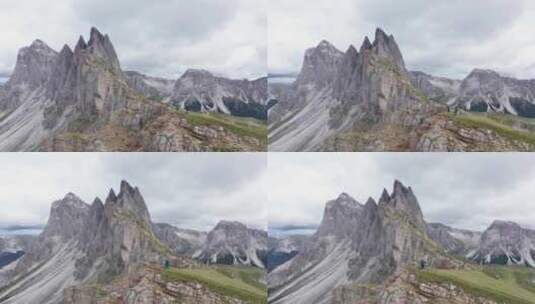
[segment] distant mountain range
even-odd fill
[[[203,264],[217,264],[265,267],[267,246],[267,232],[251,229],[240,223],[222,221],[209,233],[177,228],[167,224],[154,224],[140,190],[123,181],[118,194],[112,189],[103,203],[98,197],[90,206],[72,193],[68,193],[64,198],[53,203],[48,222],[39,237],[11,237],[7,239],[0,238],[0,303],[86,303],[78,299],[92,299],[95,284],[99,285],[108,300],[124,298],[126,294],[142,287],[152,293],[159,290],[158,282],[145,279],[154,277],[154,271],[166,261],[176,268],[191,268]],[[157,303],[166,303],[182,295],[186,299],[196,296],[179,290],[187,285],[174,290],[162,291],[164,295],[154,298]],[[138,278],[140,284],[124,288],[112,283],[137,275],[140,271],[149,277]],[[207,292],[203,296],[212,296],[212,302],[196,302],[201,303],[226,303],[230,299]],[[133,301],[123,303],[146,303]]]
[[[252,81],[244,80],[232,80],[214,76],[206,71],[189,70],[179,79],[175,81],[146,76],[136,72],[123,72],[117,55],[109,37],[92,28],[88,42],[81,36],[73,51],[67,44],[58,53],[40,40],[35,40],[31,45],[20,50],[15,68],[8,81],[0,89],[0,151],[162,151],[263,150],[264,139],[254,135],[254,130],[261,128],[262,123],[234,121],[233,116],[267,119],[267,77]],[[224,113],[227,118],[190,116],[186,111]]]
[[[519,80],[502,76],[493,71],[476,69],[463,80],[457,80],[437,77],[420,72],[409,71],[405,65],[402,54],[393,36],[378,28],[373,43],[366,37],[359,50],[352,45],[344,52],[340,51],[327,41],[322,41],[317,46],[306,51],[301,71],[293,83],[270,83],[269,92],[270,98],[276,105],[269,109],[269,151],[517,151],[534,150],[534,122],[528,119],[535,117],[535,80]]]
[[[396,180],[391,194],[384,190],[377,203],[372,197],[363,205],[345,193],[331,201],[327,202],[322,221],[315,234],[308,236],[292,236],[270,239],[269,248],[271,256],[268,278],[270,303],[448,303],[447,299],[457,298],[457,303],[496,303],[491,301],[486,302],[452,285],[449,290],[442,294],[428,293],[412,273],[424,262],[425,268],[440,269],[474,270],[477,265],[518,265],[534,267],[535,251],[535,231],[523,228],[512,222],[495,221],[485,232],[479,232],[452,228],[439,223],[426,223],[413,190]],[[426,287],[443,290],[440,285]]]

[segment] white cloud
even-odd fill
[[[73,46],[80,35],[88,36],[90,27],[95,26],[109,35],[116,49],[124,69],[133,69],[156,76],[177,77],[189,67],[204,68],[229,77],[251,78],[265,75],[266,71],[266,0],[251,1],[247,0],[170,0],[156,1],[132,0],[57,0],[53,3],[42,0],[31,0],[27,1],[1,1],[0,6],[0,27],[6,29],[0,38],[0,74],[13,70],[18,49],[29,44],[35,39],[39,38],[58,51],[66,43]]]
[[[535,38],[532,34],[532,30],[535,26],[535,2],[524,0],[477,0],[467,1],[457,0],[437,2],[422,0],[394,1],[388,0],[340,0],[336,1],[274,0],[269,5],[269,70],[273,72],[294,71],[299,69],[305,49],[313,46],[323,39],[327,39],[343,51],[352,43],[358,48],[364,37],[373,35],[375,27],[380,27],[395,36],[409,68],[443,76],[458,78],[465,77],[473,68],[491,68],[501,72],[525,78],[535,78]]]
[[[341,192],[347,192],[360,202],[365,203],[368,197],[378,199],[383,188],[391,192],[394,179],[400,179],[404,184],[413,188],[421,206],[426,220],[430,222],[440,222],[461,228],[484,230],[495,219],[516,221],[524,226],[535,228],[535,204],[529,203],[535,195],[533,185],[535,178],[535,155],[527,154],[487,153],[464,154],[441,153],[300,153],[270,153],[268,162],[269,190],[269,223],[271,227],[310,225],[319,224],[326,202],[337,197]]]
[[[254,227],[267,228],[267,195],[265,185],[266,155],[261,153],[241,153],[233,154],[211,153],[202,154],[194,153],[107,153],[103,154],[91,153],[36,153],[32,154],[2,153],[0,157],[0,184],[2,188],[0,192],[0,202],[2,209],[0,216],[0,226],[45,224],[53,201],[63,198],[67,192],[74,192],[89,204],[98,196],[104,201],[110,188],[118,189],[121,180],[125,179],[135,186],[139,187],[155,222],[165,222],[182,227],[206,230],[211,228],[220,220],[237,220]]]

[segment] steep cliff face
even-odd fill
[[[346,194],[342,194],[339,198],[327,204],[323,220],[310,244],[295,257],[269,273],[270,299],[273,303],[329,303],[333,298],[333,290],[344,285],[354,283],[365,283],[381,284],[390,276],[410,266],[415,266],[424,260],[429,266],[438,263],[449,263],[456,266],[456,261],[447,257],[444,250],[430,238],[417,200],[411,189],[396,181],[391,195],[384,191],[378,203],[370,198],[364,206],[360,204]]]

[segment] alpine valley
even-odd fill
[[[109,37],[92,28],[88,42],[81,36],[73,50],[66,44],[59,53],[40,40],[35,40],[31,45],[20,49],[15,67],[8,81],[0,87],[0,151],[240,151],[266,151],[267,87],[267,77],[254,80],[233,80],[213,75],[209,72],[201,70],[187,70],[177,81],[147,76],[134,71],[123,71],[113,45]]]
[[[296,303],[410,304],[431,303],[486,304],[509,303],[535,303],[535,231],[523,228],[513,222],[495,221],[483,232],[456,229],[439,223],[427,223],[424,219],[419,203],[413,190],[396,181],[390,194],[385,188],[378,201],[370,198],[363,205],[344,192],[326,204],[322,221],[313,235],[270,238],[269,245],[270,266],[268,270],[269,303]]]
[[[373,42],[366,37],[359,50],[352,45],[344,52],[340,51],[327,41],[323,41],[317,46],[306,51],[301,71],[293,83],[269,83],[270,104],[274,104],[269,110],[269,133],[268,138],[270,151],[513,151],[535,151],[535,80],[521,80],[501,75],[491,70],[475,69],[465,79],[459,80],[433,76],[422,72],[410,71],[406,66],[401,52],[393,36],[377,28]]]
[[[36,237],[0,237],[0,303],[46,304],[51,303],[76,304],[147,303],[267,303],[266,273],[264,269],[267,264],[267,232],[249,228],[238,222],[221,221],[212,231],[206,232],[178,228],[168,224],[153,222],[140,190],[123,181],[117,194],[112,188],[104,201],[97,198],[89,205],[72,193],[52,203],[49,219],[41,233]]]

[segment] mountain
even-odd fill
[[[479,246],[482,234],[481,232],[453,228],[439,223],[430,223],[428,226],[428,232],[430,236],[434,241],[443,246],[445,250],[454,255],[468,258],[473,255]]]
[[[176,81],[170,103],[176,107],[189,111],[200,112],[216,112],[228,114],[241,117],[251,117],[263,120],[267,120],[267,78],[265,77],[252,81],[246,80],[234,80],[215,76],[208,71],[202,70],[189,69]]]
[[[307,50],[301,71],[290,92],[280,97],[280,102],[294,104],[292,113],[287,119],[276,126],[270,125],[270,149],[274,151],[297,151],[324,150],[330,145],[329,140],[342,133],[350,131],[357,127],[367,129],[375,125],[385,125],[396,123],[406,127],[416,126],[421,118],[428,114],[444,111],[444,107],[439,104],[426,102],[421,92],[413,87],[401,53],[393,36],[388,36],[382,29],[377,29],[373,43],[366,37],[359,50],[351,45],[344,54],[324,40],[315,48]]]
[[[163,243],[168,245],[172,249],[179,255],[196,256],[199,254],[206,241],[207,233],[188,229],[181,229],[165,223],[158,223],[153,225],[153,229],[156,235]]]
[[[135,71],[125,71],[124,75],[129,86],[135,90],[139,92],[148,98],[152,100],[166,102],[173,93],[174,81],[172,80],[157,77],[153,77],[145,75]]]
[[[462,107],[469,111],[484,112],[495,112],[506,113],[531,118],[535,117],[535,80],[521,80],[502,76],[497,72],[490,70],[474,69],[461,83],[459,95],[456,102]]]
[[[408,70],[399,47],[394,37],[386,34],[383,30],[377,29],[372,43],[367,36],[358,50],[352,45],[343,53],[324,40],[317,46],[306,51],[301,70],[294,83],[270,83],[269,93],[274,105],[269,110],[269,151],[418,151],[422,152],[447,151],[535,151],[535,141],[533,141],[534,123],[521,117],[535,117],[533,94],[533,80],[520,80],[502,76],[493,71],[476,69],[462,81]]]
[[[463,81],[440,77],[433,76],[419,71],[411,71],[409,73],[412,85],[423,92],[430,100],[447,104],[454,104],[460,93],[460,88]]]
[[[523,265],[535,268],[535,231],[523,228],[519,225],[513,222],[498,221],[494,221],[491,225],[481,236],[481,240],[479,246],[476,251],[471,254],[469,258],[474,261],[483,264],[516,265]]]
[[[249,127],[229,127],[229,123],[208,117],[204,119],[193,118],[160,101],[171,94],[171,83],[163,79],[154,78],[130,72],[123,72],[110,37],[92,28],[88,42],[81,36],[73,51],[67,44],[58,53],[39,40],[20,50],[14,72],[0,94],[0,111],[3,116],[0,122],[0,150],[5,151],[200,151],[227,150],[260,150],[263,142],[250,132]]]
[[[72,193],[67,194],[64,198],[53,203],[48,222],[43,231],[32,245],[16,267],[16,275],[8,286],[0,292],[0,298],[3,303],[61,303],[66,287],[91,283],[107,283],[115,277],[133,272],[140,263],[149,262],[158,263],[161,259],[170,257],[170,249],[157,240],[151,228],[150,216],[140,191],[123,181],[118,195],[111,189],[104,205],[98,198],[90,206]]]
[[[263,77],[252,81],[246,80],[236,80],[215,76],[207,70],[188,69],[180,78],[175,81],[147,76],[137,72],[129,71],[125,75],[130,86],[151,99],[168,103],[179,109],[194,112],[212,112],[223,113],[239,117],[250,117],[262,120],[267,120],[267,78]]]
[[[382,284],[391,276],[409,267],[414,267],[424,260],[429,265],[457,268],[461,262],[447,256],[442,247],[432,240],[428,233],[417,199],[411,189],[396,181],[391,195],[385,189],[377,204],[371,197],[364,205],[358,202],[347,194],[341,194],[338,198],[327,203],[322,221],[318,229],[307,246],[292,259],[270,272],[268,276],[270,291],[269,298],[271,303],[330,303],[341,289],[352,284]]]
[[[206,237],[206,241],[201,251],[195,258],[205,263],[214,264],[243,265],[248,265],[265,268],[267,263],[267,243],[268,241],[267,232],[260,230],[249,228],[243,224],[238,222],[221,221],[210,231]]]

